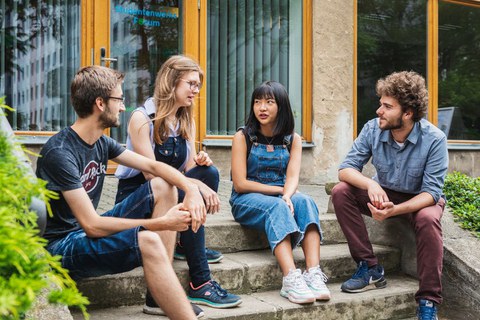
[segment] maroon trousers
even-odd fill
[[[443,245],[441,220],[445,204],[445,200],[441,199],[437,204],[422,209],[417,212],[396,216],[408,220],[415,233],[417,258],[417,273],[419,280],[419,289],[415,296],[415,300],[427,299],[440,304],[442,300],[442,285],[441,281],[443,257]],[[378,261],[374,254],[364,221],[361,214],[372,216],[366,203],[370,202],[366,189],[362,190],[344,182],[339,182],[332,191],[332,200],[339,223],[347,240],[351,255],[356,262],[367,261],[369,266],[377,265]],[[396,204],[404,202],[410,199],[415,195],[397,192],[385,189],[390,201]]]

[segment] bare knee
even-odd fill
[[[138,233],[138,241],[140,250],[142,254],[143,259],[146,259],[154,257],[161,259],[169,260],[166,249],[160,237],[157,233],[150,231],[145,230]]]
[[[163,199],[168,200],[166,199],[171,200],[177,202],[178,197],[178,193],[177,188],[167,182],[161,178],[156,177],[151,180],[151,188],[156,200],[160,197]]]

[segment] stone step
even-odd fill
[[[316,302],[310,305],[301,306],[290,302],[279,295],[279,290],[274,290],[242,295],[243,303],[238,307],[231,309],[217,309],[201,306],[205,313],[204,319],[250,319],[254,320],[281,319],[313,319],[336,320],[343,319],[348,320],[353,319],[357,320],[384,319],[413,319],[416,307],[414,297],[418,285],[417,281],[409,277],[399,275],[387,277],[388,285],[386,289],[369,291],[355,294],[349,294],[341,292],[338,283],[329,286],[333,298],[327,302]],[[90,310],[91,320],[150,320],[154,317],[142,313],[141,301],[138,305],[124,307]],[[75,320],[83,319],[77,311],[73,313]],[[168,319],[165,317],[155,317],[155,319]]]
[[[210,265],[212,276],[217,281],[226,289],[235,293],[248,293],[272,290],[278,290],[281,286],[281,273],[277,263],[270,250],[258,250],[225,254],[225,258],[220,263]],[[78,287],[89,299],[93,308],[138,304],[143,302],[145,294],[145,286],[142,267],[128,272],[119,274],[87,279],[78,282]],[[349,278],[354,271],[356,267],[350,256],[347,244],[333,244],[321,246],[321,267],[329,278],[329,282],[343,281]],[[400,253],[397,249],[381,246],[373,246],[381,264],[385,267],[387,274],[395,272],[399,269]],[[188,268],[185,261],[174,261],[174,267],[182,285],[186,288],[188,284]],[[302,250],[298,248],[293,251],[298,267],[304,269],[304,260]]]
[[[231,213],[218,213],[220,214],[208,215],[205,230],[206,247],[217,250],[223,253],[228,253],[242,251],[264,249],[270,247],[264,232],[248,228],[242,227],[239,223],[235,222]],[[323,232],[323,244],[345,243],[346,241],[342,231],[337,221],[335,214],[320,214],[321,227]]]

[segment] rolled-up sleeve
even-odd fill
[[[362,171],[364,166],[369,160],[372,154],[372,121],[368,121],[364,126],[359,136],[355,140],[351,149],[339,167],[339,171],[346,168],[351,168],[355,169],[360,172]]]
[[[443,137],[433,142],[426,163],[421,190],[421,192],[426,192],[430,194],[433,198],[436,204],[438,202],[443,193],[443,189],[445,177],[448,169],[448,154],[446,138]]]

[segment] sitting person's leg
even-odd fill
[[[315,297],[307,285],[302,275],[301,270],[296,268],[295,263],[293,258],[292,247],[296,246],[302,240],[302,235],[292,214],[286,203],[279,196],[269,196],[258,193],[248,193],[246,194],[237,194],[231,199],[232,213],[236,221],[247,227],[254,228],[265,232],[270,245],[270,247],[278,262],[283,274],[282,287],[280,294],[295,303],[311,303],[315,301]]]
[[[53,242],[49,246],[49,250],[53,253],[62,255],[62,263],[70,272],[75,279],[124,272],[143,265],[147,284],[152,289],[155,300],[166,307],[166,312],[171,318],[188,319],[194,319],[195,316],[171,265],[170,259],[158,233],[144,230],[141,226],[113,234],[107,237],[97,238],[88,238],[82,230],[71,233],[63,239]],[[152,210],[157,217],[164,214],[169,210],[168,203],[176,204],[176,191],[167,184],[154,182],[152,187],[149,182],[143,185],[129,197],[104,214],[106,216],[136,219],[145,219],[152,217]],[[166,284],[174,295],[165,295],[158,290]],[[153,195],[158,192],[162,192],[167,204],[163,204],[159,198]],[[172,296],[176,297],[174,301],[170,301]]]
[[[330,292],[325,284],[327,277],[320,268],[320,244],[322,237],[319,216],[319,212],[317,206],[311,197],[301,193],[297,193],[292,196],[292,202],[294,206],[294,217],[300,230],[304,235],[301,245],[305,256],[306,268],[303,276],[307,284],[315,296],[316,300],[329,300],[331,296]]]
[[[191,308],[184,291],[175,273],[171,264],[171,260],[158,234],[154,232],[146,231],[141,231],[138,236],[138,242],[142,257],[145,279],[150,292],[158,304],[169,318],[176,319],[193,319],[196,317]],[[165,294],[164,288],[168,287],[168,294]]]
[[[212,166],[209,167],[205,166],[196,166],[184,174],[190,178],[196,179],[202,182],[215,192],[218,192],[219,178],[219,173],[216,167]],[[174,258],[180,260],[187,260],[187,250],[197,252],[198,245],[196,248],[187,249],[193,242],[198,243],[200,235],[196,235],[189,231],[181,233],[179,242],[175,248]],[[219,262],[223,259],[223,255],[219,252],[208,248],[204,248],[206,258],[208,263],[215,263]],[[183,201],[184,195],[183,191],[179,189],[179,202]],[[199,262],[191,262],[197,264],[202,264]],[[206,244],[203,238],[203,246]],[[195,276],[191,274],[192,280]],[[195,280],[191,282],[195,284]]]

